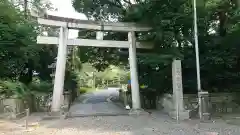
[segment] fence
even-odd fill
[[[29,108],[22,111],[23,112],[15,113],[11,107],[9,106],[4,106],[4,110],[8,111],[7,112],[3,112],[1,116],[2,116],[2,118],[10,120],[8,119],[12,119],[17,118],[22,117],[20,118],[25,117],[25,127],[27,131],[29,126],[28,120],[29,121],[30,110]]]

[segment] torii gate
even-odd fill
[[[87,20],[81,20],[66,18],[49,15],[45,16],[47,17],[42,18],[38,18],[38,23],[44,25],[60,27],[60,32],[59,37],[49,37],[37,36],[37,44],[59,44],[58,49],[55,77],[54,84],[53,96],[52,107],[52,112],[59,112],[61,105],[61,97],[63,93],[64,81],[66,63],[67,51],[67,45],[82,46],[106,47],[125,48],[129,48],[129,58],[131,82],[132,104],[133,110],[137,110],[141,109],[140,98],[139,87],[136,58],[136,48],[141,48],[150,49],[154,46],[152,44],[141,42],[136,42],[135,32],[140,31],[148,31],[152,28],[149,27],[141,26],[134,23],[120,23],[100,22],[96,22]],[[128,41],[122,41],[102,40],[102,38],[96,40],[84,39],[68,39],[68,29],[90,29],[98,31],[111,31],[128,32]]]
[[[145,42],[136,42],[135,32],[140,31],[148,31],[152,29],[149,27],[141,26],[134,23],[120,23],[100,22],[72,19],[48,15],[44,18],[38,18],[38,23],[41,24],[51,26],[60,27],[60,32],[59,37],[49,37],[37,36],[37,44],[59,44],[58,49],[55,77],[54,84],[53,96],[52,107],[52,112],[59,112],[61,105],[61,97],[63,93],[65,71],[67,52],[67,45],[80,46],[110,47],[119,48],[129,48],[129,58],[131,82],[132,104],[132,109],[137,110],[141,109],[139,87],[136,58],[136,48],[142,48],[149,49],[153,48],[153,44]],[[181,66],[181,60],[173,60],[172,67],[173,96],[173,101],[175,105],[175,111],[169,112],[170,116],[176,119],[185,119],[189,118],[189,112],[184,109],[183,104],[183,98]],[[87,39],[68,39],[68,29],[90,29],[98,31],[97,35],[100,35],[100,39],[98,36],[97,40]],[[113,31],[128,32],[128,41],[121,41],[103,40],[103,35],[100,31]]]

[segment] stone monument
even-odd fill
[[[172,97],[174,108],[173,110],[169,112],[170,117],[171,117],[178,120],[182,120],[189,119],[190,115],[189,116],[190,112],[189,110],[185,110],[184,107],[183,93],[182,80],[182,76],[181,69],[182,71],[181,64],[181,60],[173,60],[172,65],[172,71],[173,89],[173,99]]]

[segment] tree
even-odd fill
[[[42,46],[36,44],[36,36],[40,33],[40,29],[37,27],[36,20],[28,15],[26,18],[26,11],[22,11],[20,6],[10,2],[8,0],[0,1],[0,5],[2,12],[0,22],[0,30],[1,28],[0,35],[1,44],[0,51],[0,59],[3,66],[0,67],[1,71],[0,78],[19,80],[26,84],[31,83],[34,72],[38,72],[41,79],[51,80],[50,75],[52,71],[47,66],[54,62],[56,54],[56,49],[53,47]]]
[[[74,0],[73,5],[77,11],[85,13],[90,19],[99,20],[104,16],[105,21],[117,20],[120,21],[131,21],[148,24],[153,27],[153,31],[150,34],[138,33],[138,39],[143,38],[155,41],[155,47],[151,55],[138,56],[138,63],[141,69],[140,76],[144,76],[144,73],[148,73],[151,71],[154,76],[158,72],[159,83],[166,84],[171,84],[171,71],[166,71],[170,64],[172,58],[179,58],[183,60],[183,74],[184,88],[185,92],[196,92],[195,57],[194,52],[193,23],[192,0],[183,0],[157,1],[153,0],[137,1],[136,5],[127,1],[111,0],[101,0],[97,1],[91,0]],[[201,76],[204,89],[211,91],[214,89],[220,91],[239,88],[237,85],[240,79],[238,74],[239,58],[238,48],[239,22],[239,9],[237,6],[237,1],[231,1],[225,0],[221,1],[215,0],[207,0],[205,1],[199,1],[197,6],[198,16],[199,41],[201,69]],[[91,63],[111,63],[111,56],[105,56],[102,52],[110,50],[102,49],[88,48],[88,54],[86,59],[97,57]],[[107,37],[111,39],[120,39],[125,40],[127,39],[123,35],[121,39],[119,32],[117,38],[113,35],[117,33],[108,33]],[[163,85],[163,87],[158,89],[171,89],[171,85]],[[117,55],[117,50],[112,51],[113,56]],[[169,60],[165,58],[164,55],[168,55]],[[117,61],[121,60],[121,56]],[[159,71],[155,71],[157,67]],[[154,58],[153,55],[158,57]],[[104,65],[100,65],[102,68]],[[154,87],[157,88],[156,84]]]
[[[31,52],[33,47],[33,43],[34,45],[35,43],[34,35],[36,37],[37,33],[37,29],[34,28],[34,22],[25,20],[24,15],[19,9],[14,7],[12,3],[11,3],[6,0],[4,0],[4,1],[0,3],[1,9],[2,11],[0,23],[1,32],[0,36],[1,40],[1,46],[0,50],[1,54],[0,58],[3,65],[1,70],[2,72],[1,77],[8,77],[12,78],[12,77],[16,79],[15,77],[20,74],[20,72],[24,70],[24,64],[27,60],[27,57],[29,57],[33,56],[34,52]]]

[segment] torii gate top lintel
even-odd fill
[[[147,31],[151,30],[151,27],[149,27],[134,23],[130,22],[103,22],[87,20],[74,19],[72,18],[61,17],[50,15],[45,15],[41,18],[38,18],[38,23],[41,24],[45,25],[63,27],[67,27],[73,29],[90,29],[102,31],[120,31],[124,32],[135,31]]]
[[[39,16],[38,19],[38,23],[44,25],[56,27],[61,27],[71,29],[87,29],[99,31],[102,33],[101,31],[111,31],[126,32],[147,31],[151,30],[151,28],[149,27],[142,26],[135,23],[131,23],[111,22],[99,22],[87,20],[84,20],[69,18],[62,17],[50,15],[45,15],[40,18]],[[67,45],[87,46],[106,47],[128,48],[129,48],[129,42],[127,41],[120,41],[104,40],[78,39],[67,39]],[[40,44],[59,44],[59,38],[55,37],[50,37],[38,36],[37,39],[37,43]],[[139,48],[151,49],[153,48],[153,44],[149,42],[136,42],[136,47]],[[100,38],[102,38],[103,34],[100,34]]]

